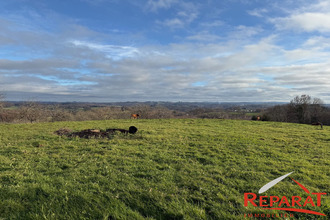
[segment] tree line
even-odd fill
[[[161,105],[154,106],[145,104],[138,104],[130,106],[117,106],[91,107],[87,105],[79,104],[78,106],[62,107],[66,105],[56,104],[46,104],[38,102],[29,102],[21,103],[18,105],[11,105],[10,103],[0,102],[0,123],[25,123],[44,122],[67,121],[107,120],[114,119],[130,119],[132,114],[139,114],[139,119],[153,119],[176,118],[192,118],[225,119],[242,119],[247,120],[251,117],[243,112],[238,111],[233,114],[233,113],[221,108],[204,108],[198,107],[183,111],[170,109]]]
[[[230,119],[251,120],[257,120],[259,115],[260,120],[267,121],[289,122],[296,123],[303,123],[307,124],[320,122],[325,125],[330,125],[330,109],[326,107],[321,99],[312,97],[308,95],[297,96],[287,104],[268,107],[247,111],[246,107],[241,107],[221,108],[218,104],[208,108],[203,106],[199,107],[181,108],[180,106],[184,105],[173,106],[173,108],[159,104],[141,104],[137,103],[127,106],[118,104],[107,106],[101,106],[83,103],[77,103],[74,105],[69,105],[65,103],[53,103],[49,104],[33,101],[22,103],[15,105],[4,100],[4,96],[0,94],[0,123],[25,123],[44,122],[67,121],[101,120],[120,119],[129,119],[132,114],[139,114],[141,119],[181,118]]]
[[[261,117],[261,120],[282,122],[299,123],[306,124],[321,123],[325,125],[330,125],[330,109],[325,106],[323,101],[318,98],[314,98],[308,95],[300,95],[302,96],[297,96],[290,101],[290,103],[283,105],[276,105],[265,110]]]

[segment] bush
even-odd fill
[[[261,117],[261,121],[270,121],[270,117],[266,114],[263,114]]]

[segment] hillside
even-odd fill
[[[156,119],[154,120],[120,120],[18,124],[0,124],[0,218],[9,219],[195,219],[244,219],[244,214],[257,213],[277,214],[292,213],[274,210],[263,210],[252,205],[244,206],[244,193],[251,192],[256,193],[263,185],[280,176],[293,171],[292,178],[301,183],[312,192],[326,192],[327,196],[322,196],[321,206],[312,206],[300,207],[325,214],[330,217],[330,201],[329,197],[330,181],[330,129],[326,125],[322,131],[319,127],[308,125],[256,121],[189,119]],[[108,139],[86,139],[62,137],[53,133],[60,128],[69,128],[75,131],[91,128],[97,129],[116,128],[128,129],[132,124],[140,130],[134,135],[115,134]],[[291,196],[307,197],[306,193],[288,177],[268,191],[264,195]],[[326,219],[326,217],[294,212],[294,219]],[[311,196],[316,202],[316,195]]]

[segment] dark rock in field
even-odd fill
[[[130,130],[120,129],[107,129],[106,132],[113,134],[113,133],[118,132],[128,134],[126,133],[134,134],[136,133],[138,129],[134,126],[130,126],[129,129]]]
[[[129,129],[129,133],[131,134],[135,134],[138,130],[135,126],[130,126]]]
[[[71,137],[89,138],[103,138],[108,137],[108,136],[107,132],[99,131],[101,130],[89,129],[85,129],[87,130],[83,130],[79,132],[74,132],[66,136]]]
[[[106,138],[110,136],[108,135],[112,135],[118,132],[126,134],[134,134],[136,133],[138,129],[134,126],[130,126],[132,127],[129,127],[129,130],[121,129],[107,129],[106,131],[95,129],[88,129],[77,132],[73,132],[69,129],[66,129],[64,128],[54,132],[56,134],[62,136],[64,135],[69,137],[73,137],[88,138],[86,139],[93,138]]]
[[[62,128],[54,132],[56,134],[60,136],[67,135],[71,134],[72,132],[72,130],[66,128]]]

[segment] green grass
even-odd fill
[[[248,112],[246,113],[245,114],[245,115],[253,117],[251,116],[257,116],[262,114],[259,112]]]
[[[272,180],[294,170],[293,178],[303,184],[312,192],[327,192],[327,196],[322,197],[322,207],[305,207],[323,213],[330,217],[329,185],[330,181],[330,130],[328,126],[321,130],[315,126],[283,123],[232,120],[173,119],[169,120],[124,120],[22,124],[0,124],[0,218],[7,219],[244,219],[244,213],[285,213],[277,211],[266,211],[250,206],[244,208],[244,192],[257,192],[262,186]],[[127,128],[133,124],[140,130],[134,135],[116,135],[108,139],[81,139],[56,136],[53,132],[64,127],[77,131],[90,128]],[[265,195],[289,196],[298,195],[306,199],[306,194],[289,177],[270,189]],[[295,219],[326,219],[326,217],[295,213]]]

